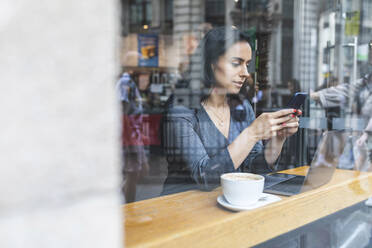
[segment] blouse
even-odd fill
[[[231,116],[228,137],[226,138],[216,127],[205,110],[201,105],[196,109],[191,109],[181,106],[176,106],[169,109],[167,114],[163,123],[163,144],[165,153],[168,163],[168,175],[164,185],[163,194],[169,194],[197,188],[204,190],[211,190],[218,186],[220,182],[220,176],[225,173],[232,172],[242,172],[240,171],[262,174],[272,171],[264,157],[264,146],[262,141],[257,142],[238,169],[234,169],[234,165],[227,148],[246,127],[250,126],[255,119],[255,114],[249,102],[246,100],[241,104],[234,108],[230,107]]]

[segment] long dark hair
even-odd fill
[[[212,65],[216,64],[218,60],[230,47],[238,42],[242,41],[246,42],[250,45],[250,37],[240,31],[236,28],[232,27],[217,27],[208,31],[199,44],[193,56],[192,60],[192,64],[190,67],[190,73],[195,75],[199,74],[201,80],[205,88],[209,88],[213,87],[216,83],[213,70],[212,69]],[[199,70],[194,67],[195,66],[199,67]]]
[[[231,46],[239,42],[247,42],[251,47],[251,37],[248,35],[233,27],[218,27],[213,29],[212,29],[204,36],[194,54],[191,61],[190,72],[190,80],[200,80],[204,87],[204,90],[201,94],[201,101],[206,100],[210,94],[210,89],[216,85],[216,81],[212,67],[212,65],[215,65],[220,57],[224,55]],[[245,110],[237,109],[236,106],[242,104],[242,102],[238,95],[227,95],[228,101],[231,108],[231,116],[238,121],[242,121],[246,116]],[[200,78],[194,78],[197,74]],[[245,88],[246,84],[242,87]]]

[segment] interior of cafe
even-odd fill
[[[124,202],[126,247],[224,247],[372,247],[372,158],[372,0],[366,0],[137,0],[121,0],[121,14],[120,73],[115,84],[122,104],[122,189]],[[248,174],[250,179],[238,178]]]

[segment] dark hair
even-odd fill
[[[200,80],[206,89],[212,88],[216,83],[212,66],[217,63],[218,59],[225,54],[228,49],[235,44],[242,41],[248,43],[252,48],[250,41],[250,36],[243,33],[234,27],[218,27],[212,29],[207,32],[200,42],[196,50],[191,59],[191,64],[189,68],[189,81],[194,80]],[[241,100],[237,95],[227,95],[228,101],[231,108],[231,114],[232,118],[238,121],[244,120],[247,114],[245,110],[237,109],[235,105],[243,104]],[[202,91],[201,94],[201,101],[203,101],[209,97],[210,92]]]
[[[250,37],[240,31],[236,28],[232,27],[219,27],[209,30],[200,42],[198,47],[195,52],[193,56],[192,62],[191,71],[193,71],[193,66],[199,66],[200,78],[206,88],[210,88],[216,83],[211,65],[215,64],[222,55],[233,45],[240,41],[244,41],[250,44]]]
[[[301,91],[301,87],[299,81],[296,79],[291,79],[287,82],[293,85],[293,91],[295,92],[299,92]]]

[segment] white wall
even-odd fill
[[[0,5],[0,123],[0,247],[49,247],[108,247],[113,248],[122,246],[122,223],[119,186],[121,181],[119,164],[119,106],[115,100],[114,83],[118,65],[117,57],[119,28],[119,1],[85,0],[80,1],[66,0],[47,1],[39,0],[1,0]]]

